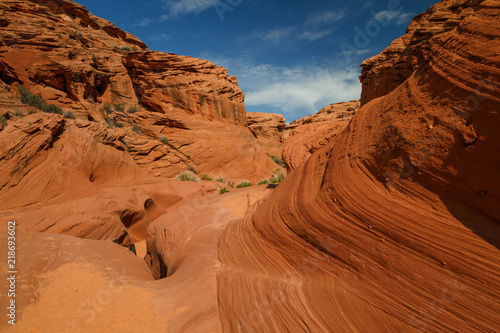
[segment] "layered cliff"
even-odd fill
[[[376,98],[383,96],[392,91],[407,79],[423,64],[428,64],[429,53],[432,48],[431,41],[435,43],[439,38],[444,37],[446,32],[453,30],[460,24],[462,20],[480,8],[481,0],[448,0],[439,2],[423,13],[415,17],[407,29],[405,35],[393,41],[383,52],[364,61],[361,65],[362,69],[360,80],[362,84],[361,104],[363,105]]]
[[[236,78],[228,74],[227,70],[204,60],[179,55],[148,51],[144,43],[105,20],[95,17],[82,6],[71,1],[3,1],[0,5],[2,20],[0,27],[0,95],[1,115],[8,119],[8,123],[18,122],[23,115],[33,112],[42,113],[35,107],[28,107],[25,100],[41,99],[46,106],[55,105],[43,111],[55,111],[60,108],[61,112],[80,121],[99,123],[112,130],[138,164],[153,176],[173,177],[187,169],[217,177],[257,180],[267,177],[278,166],[271,160],[246,126],[243,92],[239,89]],[[90,125],[91,130],[98,127]]]
[[[428,40],[428,56],[405,81],[390,93],[363,106],[335,141],[326,145],[290,174],[287,178],[243,224],[235,225],[224,233],[220,246],[221,267],[218,293],[223,329],[265,332],[285,331],[344,332],[440,332],[445,331],[496,332],[500,326],[500,304],[497,297],[500,289],[500,194],[500,178],[498,174],[500,141],[497,129],[500,125],[497,109],[500,105],[500,46],[500,1],[484,1],[473,4],[457,27]]]
[[[298,119],[289,124],[286,128],[284,135],[286,139],[283,145],[282,152],[282,159],[288,171],[295,169],[304,162],[316,151],[328,143],[334,141],[341,132],[347,127],[353,116],[360,107],[359,101],[351,101],[331,104],[325,107],[315,114]]]

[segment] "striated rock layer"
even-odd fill
[[[347,129],[333,142],[328,144],[291,173],[287,178],[244,223],[228,227],[220,242],[219,300],[223,330],[253,332],[300,331],[325,332],[435,332],[450,331],[473,332],[496,332],[500,326],[500,220],[499,134],[500,80],[500,1],[474,1],[473,10],[456,28],[429,40],[428,57],[406,81],[386,96],[368,103],[357,112]]]
[[[247,125],[252,133],[266,150],[266,153],[272,156],[280,157],[282,153],[282,148],[284,140],[284,133],[286,126],[286,120],[282,115],[269,113],[253,112],[249,112],[247,115]]]
[[[296,120],[286,127],[285,134],[286,139],[283,148],[282,157],[288,171],[295,169],[311,156],[316,151],[328,143],[334,141],[339,134],[347,127],[353,116],[360,106],[359,101],[351,101],[332,104],[325,107],[315,114]]]
[[[435,42],[446,35],[446,32],[453,30],[460,24],[462,20],[480,8],[481,0],[444,0],[429,8],[426,12],[416,16],[408,27],[404,36],[395,40],[381,53],[364,61],[361,65],[362,69],[360,80],[362,84],[361,104],[364,105],[375,98],[383,96],[392,91],[413,74],[420,66],[428,63],[429,54],[432,49],[431,40]]]
[[[135,37],[119,29],[109,22],[92,15],[82,6],[67,0],[25,1],[4,1],[0,3],[0,99],[1,113],[12,122],[18,122],[20,115],[40,111],[20,103],[19,87],[23,86],[49,104],[54,104],[66,113],[70,111],[77,120],[99,123],[113,130],[113,135],[123,141],[134,160],[151,175],[172,178],[187,169],[217,177],[231,177],[234,182],[244,179],[255,181],[268,177],[277,167],[246,126],[243,92],[239,89],[236,78],[228,74],[227,70],[204,60],[185,56],[148,51],[146,45]],[[96,137],[94,125],[85,125],[91,135]]]

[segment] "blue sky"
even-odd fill
[[[334,0],[329,1],[309,0],[146,0],[141,1],[123,0],[75,0],[88,8],[90,12],[112,22],[119,27],[137,36],[152,50],[175,53],[209,60],[228,69],[230,74],[238,77],[240,87],[246,94],[245,104],[247,111],[273,112],[282,114],[290,121],[316,112],[329,103],[359,99],[361,89],[358,77],[360,73],[360,63],[365,59],[377,54],[390,44],[392,40],[401,36],[414,16],[423,12],[439,0],[354,0],[349,2]]]

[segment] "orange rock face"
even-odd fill
[[[437,332],[446,331],[495,332],[500,326],[500,239],[499,235],[500,197],[496,189],[500,187],[498,171],[500,142],[498,109],[500,105],[500,26],[498,20],[500,5],[499,1],[483,1],[475,12],[463,19],[457,28],[430,40],[428,58],[405,82],[386,96],[368,103],[357,112],[349,126],[336,140],[317,152],[290,174],[252,216],[225,233],[220,245],[222,268],[219,274],[219,301],[224,330],[266,332],[276,331],[353,332]]]
[[[297,120],[288,125],[285,132],[286,141],[283,147],[283,152],[282,157],[288,171],[295,169],[311,156],[316,151],[328,143],[334,141],[337,136],[345,129],[360,106],[359,101],[330,104],[317,113]]]
[[[277,114],[254,112],[249,112],[247,115],[247,124],[249,129],[265,149],[268,154],[272,156],[280,157],[282,153],[282,149],[284,140],[284,132],[286,125],[286,119],[281,115]]]
[[[22,85],[48,103],[61,107],[63,112],[71,111],[78,120],[95,122],[113,130],[105,134],[120,139],[116,147],[127,150],[137,163],[152,175],[171,178],[188,169],[218,177],[230,178],[234,181],[245,180],[257,181],[267,177],[276,167],[263,148],[246,127],[246,116],[243,92],[239,89],[236,78],[228,75],[227,70],[201,59],[149,51],[141,41],[104,20],[93,16],[82,6],[69,1],[5,1],[0,4],[0,15],[5,18],[0,26],[0,102],[11,122],[19,120],[13,114],[20,109],[24,114],[38,110],[20,104],[18,88]],[[99,136],[103,129],[94,125],[80,125],[86,128],[91,136]]]
[[[0,330],[11,332],[132,332],[497,332],[500,325],[500,214],[499,137],[500,79],[500,0],[462,2],[457,0],[438,3],[440,17],[421,21],[426,31],[442,31],[429,36],[423,58],[410,71],[405,81],[359,108],[337,104],[293,124],[283,148],[291,174],[281,183],[240,188],[229,187],[227,180],[260,177],[276,167],[258,140],[275,140],[282,120],[272,115],[249,115],[249,130],[239,108],[243,96],[235,87],[236,82],[222,69],[200,60],[145,51],[117,54],[109,60],[118,69],[108,82],[128,82],[119,100],[108,90],[89,94],[98,98],[93,104],[77,91],[75,100],[60,89],[50,102],[74,107],[76,119],[37,111],[19,102],[17,88],[20,82],[46,97],[49,85],[36,83],[36,72],[13,67],[12,45],[4,42],[16,33],[2,33],[0,60],[0,115],[7,117],[7,125],[0,127],[0,222],[17,221],[17,326],[0,321]],[[135,39],[87,13],[83,7],[63,0],[38,3],[27,1],[2,1],[0,29],[13,29],[25,16],[47,22],[103,26],[104,33],[121,40]],[[225,185],[213,181],[183,182],[167,179],[189,166],[193,170],[227,178]],[[156,65],[174,74],[183,66],[190,69],[175,80],[179,90],[170,89],[155,71]],[[131,112],[117,110],[105,111],[99,100],[143,105]],[[393,82],[380,62],[379,95]],[[111,241],[115,239],[124,246],[134,242],[145,261]],[[0,229],[0,256],[7,259],[7,235]],[[450,30],[441,18],[459,15],[458,24]],[[41,72],[49,63],[39,58],[34,64]],[[135,73],[132,80],[120,74],[124,67]],[[0,307],[6,310],[8,297],[0,297]],[[0,295],[7,295],[8,285],[1,283]],[[44,36],[32,37],[37,48]],[[217,102],[230,112],[218,113]],[[220,186],[227,186],[229,193],[219,194]],[[3,268],[0,279],[5,281],[7,272]]]
[[[137,92],[143,104],[155,111],[170,114],[177,112],[183,112],[194,115],[200,115],[210,120],[217,120],[245,126],[246,114],[244,107],[244,94],[238,87],[236,77],[229,76],[227,70],[209,62],[194,58],[172,54],[166,54],[159,52],[130,52],[124,60],[126,67],[131,71],[134,84],[137,88]]]
[[[422,65],[428,63],[428,57],[432,47],[430,43],[431,38],[435,43],[440,37],[445,37],[445,33],[454,29],[460,24],[462,20],[480,8],[481,1],[457,0],[444,0],[433,6],[424,13],[415,17],[408,28],[405,35],[394,41],[381,53],[364,61],[361,65],[362,69],[360,80],[362,84],[361,104],[364,105],[375,98],[383,96],[392,91],[407,79]]]

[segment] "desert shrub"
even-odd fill
[[[16,109],[18,110],[16,110],[13,112],[13,116],[18,117],[23,117],[24,115],[24,113],[20,110]]]
[[[115,124],[116,127],[121,128],[124,126],[122,122],[117,121]]]
[[[134,123],[132,126],[132,131],[133,131],[138,134],[141,134],[142,133],[141,129],[139,125]]]
[[[122,51],[129,52],[131,51],[131,48],[127,46],[123,46],[121,49]]]
[[[198,182],[199,180],[199,179],[193,172],[189,171],[184,171],[176,177],[177,180],[184,181],[189,181]]]
[[[201,178],[203,180],[210,181],[213,179],[211,178],[206,174],[203,174]]]
[[[21,102],[24,104],[32,106],[37,108],[43,111],[44,112],[51,113],[55,113],[62,114],[61,109],[57,107],[53,104],[48,104],[39,96],[34,94],[29,91],[23,86],[19,87],[19,89],[21,96]]]
[[[159,139],[159,141],[165,145],[169,143],[169,139],[165,136],[161,135]]]
[[[250,182],[247,181],[243,181],[239,183],[236,186],[236,188],[241,188],[253,186],[252,185]]]
[[[46,104],[40,109],[44,112],[49,113],[53,113],[62,114],[62,109],[58,107],[57,107],[53,104]]]
[[[225,183],[225,182],[224,178],[220,177],[218,178],[216,178],[215,181],[221,183]]]
[[[113,123],[112,119],[108,118],[105,120],[109,127],[113,129],[115,126],[114,121]]]
[[[123,104],[119,103],[120,104],[115,104],[114,107],[116,111],[124,111],[124,109],[125,109]]]
[[[234,188],[235,187],[234,182],[228,181],[228,186]]]
[[[277,168],[272,174],[271,177],[271,182],[274,183],[280,183],[285,177],[285,176],[282,170],[282,169]]]
[[[4,125],[5,127],[7,124],[7,118],[3,116],[0,116],[0,124]]]
[[[284,168],[286,167],[283,161],[278,157],[273,155],[269,157],[277,164]]]
[[[269,184],[271,182],[267,179],[263,179],[265,180],[261,180],[258,184],[259,185]]]
[[[75,119],[75,117],[72,111],[71,110],[67,110],[69,111],[64,112],[63,116],[66,118],[71,119]]]
[[[141,110],[140,109],[137,105],[132,105],[134,106],[129,107],[127,111],[127,112],[132,114],[137,112]]]
[[[104,108],[107,113],[111,113],[112,111],[112,107],[110,103],[105,102],[103,105]]]
[[[219,189],[219,194],[222,194],[230,192],[227,188],[228,187],[224,186]]]

